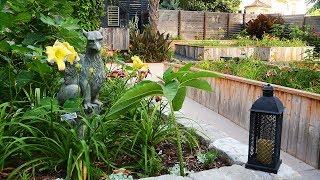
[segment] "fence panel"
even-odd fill
[[[160,33],[168,33],[172,36],[178,36],[179,21],[178,23],[178,21],[179,11],[171,10],[162,10],[160,11],[159,12],[159,18],[158,29]]]
[[[209,39],[223,39],[227,37],[228,25],[228,21],[225,20],[229,17],[228,13],[219,13],[207,12],[206,15],[206,37]]]
[[[158,28],[160,32],[168,33],[172,36],[177,36],[179,35],[188,40],[197,39],[225,39],[230,36],[239,33],[247,22],[254,19],[259,15],[255,14],[250,14],[228,13],[205,12],[201,11],[189,11],[167,10],[159,10],[159,21]],[[320,16],[289,15],[282,16],[285,21],[285,24],[293,24],[301,27],[304,25],[309,25],[315,28],[316,32],[320,33]],[[278,16],[278,14],[270,14],[274,16]]]
[[[181,26],[180,24],[181,30],[180,29],[181,36],[182,36],[187,39],[203,39],[204,27],[204,12],[194,11],[181,11]]]

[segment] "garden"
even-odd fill
[[[170,48],[170,36],[155,29],[152,23],[139,29],[138,21],[130,20],[130,43],[128,51],[110,49],[102,44],[104,37],[99,29],[102,25],[101,19],[105,16],[103,0],[62,0],[58,1],[50,0],[25,1],[13,0],[0,3],[0,167],[0,179],[136,179],[171,174],[185,176],[192,173],[231,165],[220,151],[213,148],[192,128],[187,128],[178,122],[180,117],[175,114],[182,108],[185,98],[190,96],[190,89],[196,89],[204,93],[212,93],[219,90],[219,86],[212,83],[209,78],[219,81],[225,77],[222,73],[256,80],[320,94],[320,65],[318,60],[320,37],[311,27],[286,27],[280,17],[262,16],[247,23],[249,27],[226,43],[215,41],[189,44],[192,46],[251,47],[279,46],[284,47],[303,47],[312,46],[303,57],[304,61],[266,63],[254,56],[211,60],[204,58],[205,50],[197,57],[203,61],[195,63],[184,62],[178,68],[174,65],[166,65],[164,72],[154,81],[147,79],[158,74],[150,69],[150,63],[175,62],[174,53]],[[233,11],[236,8],[227,8],[212,4],[206,9]],[[184,3],[183,7],[192,9],[202,5]],[[261,25],[265,21],[258,18],[265,18],[272,23]],[[162,6],[173,6],[169,2],[163,1]],[[266,29],[251,30],[254,28]]]
[[[254,57],[266,61],[277,61],[281,62],[286,61],[300,61],[312,56],[313,59],[319,55],[319,35],[314,29],[307,25],[299,28],[297,25],[284,25],[284,19],[280,16],[265,15],[261,14],[260,15],[246,23],[246,28],[239,33],[235,35],[229,40],[206,40],[194,42],[183,43],[179,44],[179,42],[175,40],[175,54],[180,55],[194,60],[209,59],[207,60],[218,59],[221,57]]]
[[[163,34],[155,33],[147,28],[142,34],[137,31],[129,52],[114,51],[101,46],[102,34],[98,31],[81,31],[82,28],[93,30],[102,25],[94,21],[86,21],[87,14],[77,14],[74,4],[68,1],[8,1],[1,4],[0,42],[1,46],[0,78],[0,112],[0,178],[13,179],[26,179],[61,178],[70,179],[129,178],[139,178],[171,173],[184,175],[190,171],[199,171],[210,168],[225,166],[226,162],[220,158],[218,152],[208,149],[207,145],[200,142],[192,129],[186,129],[177,124],[174,112],[180,109],[184,100],[187,86],[191,86],[212,92],[211,87],[200,77],[217,77],[216,73],[200,72],[188,72],[191,64],[175,74],[170,68],[164,73],[159,82],[144,80],[151,73],[147,64],[142,62],[140,58],[151,59],[150,52],[143,54],[140,44],[134,44],[152,38],[162,46],[166,40]],[[99,82],[101,85],[99,99],[88,100],[87,96],[97,96],[91,93]],[[167,46],[155,49],[154,53],[168,54]],[[101,60],[102,65],[98,64],[88,65],[87,59]],[[66,99],[63,94],[75,86],[72,93]],[[172,113],[168,115],[163,114],[169,108]],[[100,9],[98,7],[88,12],[90,14]],[[132,65],[127,65],[124,60],[132,61]],[[93,8],[88,5],[77,8]]]

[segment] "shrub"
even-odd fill
[[[315,50],[313,50],[317,53],[320,53],[320,36],[316,31],[315,29],[309,26],[299,27],[295,25],[292,25],[290,31],[289,38],[294,39],[292,38],[300,39],[306,42],[307,42],[307,44],[311,46],[315,46]]]
[[[151,30],[150,26],[145,26],[143,32],[139,34],[139,31],[130,33],[130,42],[131,46],[130,50],[131,50],[133,54],[139,54],[145,62],[159,62],[166,61],[170,59],[170,47],[169,34],[166,35],[163,33],[158,32],[160,31],[154,32]]]
[[[164,0],[160,5],[161,8],[163,9],[174,10],[178,10],[179,8],[179,0]]]
[[[185,10],[203,11],[220,12],[236,12],[239,8],[239,6],[241,2],[241,0],[232,0],[224,1],[218,0],[220,1],[202,0],[180,0],[181,8]]]
[[[264,33],[271,33],[274,24],[283,24],[284,22],[283,18],[280,15],[276,17],[269,15],[259,14],[256,19],[251,20],[246,24],[247,28],[246,28],[251,37],[255,37],[261,39],[263,38]]]
[[[25,101],[33,98],[33,88],[40,88],[42,92],[48,96],[53,97],[61,82],[59,73],[55,71],[52,66],[48,65],[44,52],[46,46],[53,44],[55,40],[68,41],[71,45],[75,47],[77,51],[84,50],[84,40],[82,35],[79,31],[78,20],[71,18],[72,10],[72,3],[66,0],[57,1],[51,0],[39,2],[35,1],[4,1],[4,8],[0,10],[1,21],[0,28],[0,60],[0,72],[1,76],[0,81],[0,102],[11,101]]]
[[[105,14],[105,11],[104,0],[76,0],[75,2],[74,11],[73,13],[74,17],[80,20],[79,24],[83,29],[90,30],[95,30],[99,29],[102,25],[102,20]]]

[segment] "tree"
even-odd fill
[[[105,9],[104,0],[72,0],[74,4],[74,8],[73,17],[79,19],[80,21],[79,23],[81,27],[82,28],[86,30],[98,30],[102,25],[102,20],[105,14]],[[67,0],[70,2],[71,4],[71,0]]]
[[[180,0],[180,5],[182,9],[187,10],[202,11],[221,12],[236,12],[239,8],[239,6],[242,0]]]
[[[309,4],[315,4],[308,10],[307,14],[308,13],[312,15],[316,15],[320,14],[320,0],[306,0],[306,3]]]
[[[159,6],[160,0],[149,0],[149,18],[150,26],[153,31],[157,31],[157,29],[159,18],[159,14],[158,9],[159,11]]]
[[[161,9],[176,10],[180,9],[179,8],[179,0],[164,0],[160,1],[160,3]]]

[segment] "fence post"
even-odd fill
[[[204,23],[203,28],[204,26],[203,35],[203,40],[205,40],[207,38],[206,35],[207,24],[206,20],[207,14],[208,13],[204,12]]]
[[[230,35],[230,13],[228,13],[227,24],[227,37],[231,36]]]
[[[245,24],[245,13],[243,13],[242,22],[243,27]]]
[[[181,12],[179,9],[178,14],[178,36],[181,36],[181,18],[182,20],[181,16]]]

